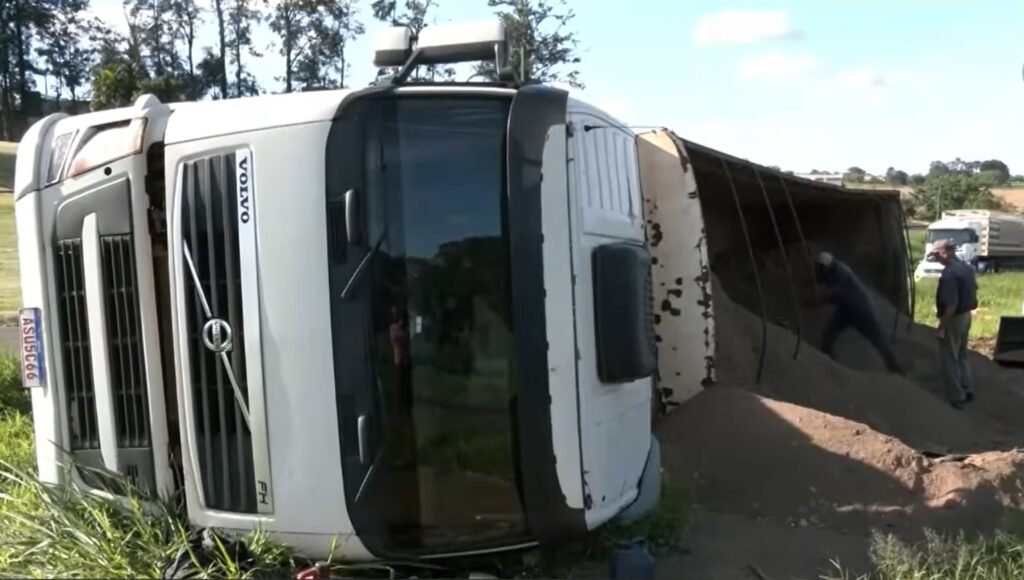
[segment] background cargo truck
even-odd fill
[[[994,272],[1006,269],[1024,267],[1024,217],[1009,213],[990,210],[965,209],[944,211],[940,219],[928,226],[925,241],[926,246],[937,240],[952,240],[957,246],[957,255],[961,260],[970,264],[978,271]],[[939,276],[943,266],[925,256],[917,266],[915,278]]]

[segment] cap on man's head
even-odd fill
[[[952,240],[946,239],[939,240],[933,241],[930,245],[928,249],[928,255],[933,255],[941,250],[954,251],[956,246]]]
[[[820,252],[817,258],[817,263],[824,267],[828,267],[832,265],[834,261],[834,258],[831,253],[827,252]]]

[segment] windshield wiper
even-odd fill
[[[351,295],[357,287],[357,283],[361,280],[365,271],[369,265],[373,257],[377,254],[382,243],[386,238],[389,230],[385,228],[372,248],[361,261],[345,286],[341,294],[341,299],[344,301],[348,300]]]

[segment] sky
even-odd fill
[[[972,3],[949,0],[632,0],[570,0],[582,58],[579,70],[586,87],[573,93],[633,126],[666,126],[685,138],[755,162],[798,172],[859,167],[880,175],[890,166],[912,173],[925,173],[931,160],[981,160],[994,158],[1006,161],[1013,173],[1024,175],[1024,3],[1019,0],[982,0]],[[367,33],[349,48],[352,86],[365,86],[373,77],[371,38],[382,28],[370,15],[369,0],[359,1]],[[255,38],[265,57],[249,62],[263,87],[276,92],[283,61],[270,46],[275,39],[265,25]],[[434,22],[487,20],[494,17],[485,0],[439,0]],[[92,0],[94,12],[110,24],[124,26],[120,0]],[[200,43],[213,45],[213,30],[208,22]]]

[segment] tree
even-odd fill
[[[124,36],[98,23],[93,31],[93,40],[96,44],[99,57],[98,61],[91,71],[92,109],[97,110],[129,105],[141,91],[144,75],[138,43],[134,33],[135,27],[129,19],[129,36]]]
[[[177,41],[181,39],[180,23],[174,24],[176,13],[174,0],[130,0],[128,15],[133,33],[143,54],[142,61],[144,65],[140,87],[142,92],[154,94],[163,102],[179,101],[188,99],[194,91],[194,80],[185,69],[183,61],[177,50]],[[188,6],[181,9],[188,10]]]
[[[186,97],[191,100],[198,99],[208,91],[197,73],[195,55],[197,36],[199,27],[202,23],[202,10],[195,0],[170,0],[170,9],[175,25],[175,35],[177,39],[184,43],[186,52],[185,61],[187,68],[187,80],[188,88]]]
[[[942,211],[956,209],[1003,209],[1003,203],[993,195],[990,190],[971,176],[955,174],[937,177],[931,177],[911,194],[914,206],[921,216],[937,219],[941,215]]]
[[[52,11],[44,26],[39,33],[41,45],[36,51],[43,61],[46,73],[55,79],[55,98],[59,106],[66,88],[73,103],[77,101],[79,91],[87,82],[90,68],[95,57],[95,50],[93,45],[88,39],[91,29],[98,23],[86,20],[85,11],[88,6],[88,0],[57,0],[51,5]]]
[[[153,77],[171,76],[181,71],[181,61],[175,49],[176,29],[171,23],[174,17],[171,0],[130,0],[128,4],[129,10],[128,14],[137,28],[141,47],[145,54],[144,61]]]
[[[204,80],[216,79],[219,90],[219,97],[223,99],[230,97],[227,69],[227,52],[228,48],[227,23],[228,13],[225,4],[226,0],[213,0],[213,10],[217,23],[218,42],[217,52],[214,56],[208,48],[201,67],[204,71]],[[219,66],[219,71],[210,70],[210,66]]]
[[[926,176],[919,174],[915,174],[910,177],[909,182],[912,185],[923,185],[926,181]]]
[[[254,76],[248,71],[242,60],[242,54],[244,50],[249,56],[258,57],[262,56],[255,48],[252,39],[252,33],[253,25],[261,20],[261,15],[255,0],[232,0],[228,12],[228,28],[226,40],[226,48],[231,57],[234,70],[234,96],[247,96],[259,94],[259,87]]]
[[[995,179],[995,185],[1003,185],[1010,180],[1010,171],[1007,165],[1003,161],[992,159],[980,163],[978,168],[981,173],[992,172],[992,175]]]
[[[939,177],[949,175],[951,171],[950,167],[946,163],[939,161],[932,161],[927,175],[929,178],[934,177]]]
[[[497,13],[505,24],[510,53],[509,62],[515,72],[521,76],[521,82],[538,82],[543,83],[564,82],[574,87],[583,88],[584,84],[579,80],[579,71],[574,67],[581,62],[578,50],[578,41],[574,32],[567,29],[576,15],[567,5],[566,0],[488,0],[488,6],[498,9]],[[495,74],[494,63],[482,63],[478,69],[480,73],[493,78]]]
[[[844,182],[859,183],[865,182],[866,178],[866,172],[861,168],[856,166],[852,166],[844,173],[843,180]]]
[[[36,37],[52,23],[53,8],[50,0],[4,0],[0,5],[0,106],[3,134],[6,139],[16,140],[27,127],[29,109],[33,100],[34,75],[43,73],[33,56],[32,48]]]
[[[277,78],[285,83],[285,93],[293,92],[293,79],[300,59],[304,57],[313,39],[311,21],[321,17],[320,13],[321,3],[316,0],[280,0],[273,10],[269,24],[271,29],[280,39],[279,53],[284,57],[284,75]]]
[[[200,94],[209,95],[216,99],[228,99],[226,70],[221,55],[210,47],[206,47],[202,58],[196,66],[198,86]]]
[[[275,6],[270,22],[271,29],[280,37],[279,53],[284,57],[285,74],[277,79],[285,83],[285,92],[292,92],[297,84],[303,90],[344,86],[349,66],[345,54],[348,44],[364,32],[364,27],[357,19],[353,0],[282,0]]]
[[[908,184],[909,176],[905,171],[897,170],[893,167],[889,167],[886,172],[885,178],[886,184],[902,186]]]
[[[348,72],[350,67],[346,52],[349,44],[365,33],[365,27],[358,18],[355,0],[335,0],[328,5],[328,17],[326,21],[326,28],[323,32],[324,42],[321,49],[321,55],[328,64],[328,79],[333,71],[337,76],[337,82],[333,85],[342,88],[347,87]],[[450,70],[454,75],[454,70],[449,67],[444,67],[444,71]],[[432,72],[439,67],[430,67]]]

